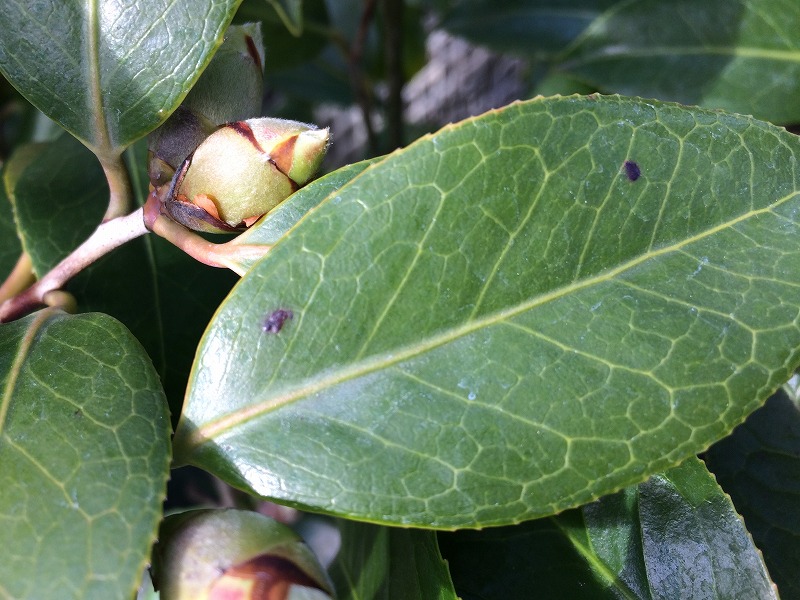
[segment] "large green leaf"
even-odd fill
[[[507,0],[501,3],[490,0],[470,0],[456,3],[452,10],[448,12],[441,26],[454,34],[501,52],[508,52],[537,57],[550,55],[561,51],[591,24],[603,11],[619,2],[619,0]]]
[[[370,520],[446,528],[517,522],[576,506],[666,469],[724,436],[789,376],[798,362],[800,245],[797,159],[800,141],[783,130],[750,118],[616,96],[537,99],[446,128],[371,166],[310,213],[247,274],[219,310],[200,346],[175,444],[177,458],[211,470],[233,484],[277,500]]]
[[[706,460],[710,468],[742,514],[755,542],[763,552],[765,561],[783,599],[800,598],[800,581],[797,576],[800,571],[800,506],[797,500],[800,489],[800,409],[781,391],[769,399],[764,407],[755,412],[730,436],[713,445],[706,454]]]
[[[30,2],[26,0],[6,0],[0,13],[0,70],[27,99],[83,142],[98,155],[106,157],[117,155],[125,147],[163,122],[178,105],[209,60],[241,0],[197,0],[191,3],[167,2],[163,0],[137,0],[124,6],[120,3],[89,0]]]
[[[800,106],[796,101],[800,86],[800,6],[795,0],[674,0],[636,0],[623,3],[594,22],[571,51],[563,57],[560,67],[602,90],[702,105],[748,114],[780,123],[793,123],[800,120]]]
[[[339,600],[456,600],[456,596],[446,563],[442,560],[434,532],[384,527],[343,520],[340,524],[341,546],[335,562],[329,568]]]
[[[458,593],[465,600],[530,597],[533,589],[540,600],[568,598],[572,600],[680,598],[684,600],[703,600],[707,598],[752,599],[772,599],[777,598],[759,554],[731,503],[699,460],[692,458],[679,467],[655,476],[645,483],[565,514],[508,528],[440,535],[442,550],[450,565]]]
[[[4,550],[0,568],[0,596],[6,598],[101,599],[130,597],[138,585],[160,520],[170,457],[170,429],[165,400],[155,370],[139,344],[120,323],[102,314],[68,316],[51,308],[12,323],[0,325],[0,544]]]

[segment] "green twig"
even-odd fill
[[[46,297],[49,293],[62,288],[72,277],[109,252],[127,242],[146,233],[141,208],[125,216],[114,218],[101,224],[89,238],[42,278],[22,292],[0,304],[0,322],[6,322],[21,317],[46,304]]]
[[[357,33],[349,49],[348,60],[351,83],[356,99],[361,111],[367,134],[368,144],[372,155],[379,154],[378,144],[372,120],[372,111],[371,92],[365,79],[362,61],[368,31],[374,15],[377,0],[367,0],[362,13]]]
[[[242,265],[243,259],[249,263],[262,257],[269,251],[270,245],[253,245],[237,244],[233,241],[221,244],[216,244],[207,240],[193,231],[176,222],[166,215],[160,212],[160,203],[155,195],[151,195],[144,208],[144,217],[145,225],[149,230],[170,242],[196,260],[209,266],[220,268],[228,268],[241,276],[245,273],[245,269]]]
[[[402,146],[404,142],[403,119],[403,102],[402,93],[405,82],[403,63],[403,34],[404,0],[382,0],[385,31],[385,50],[388,85],[387,112],[387,121],[388,139],[391,150]]]

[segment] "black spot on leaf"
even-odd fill
[[[626,160],[624,164],[624,169],[627,176],[630,181],[636,181],[641,175],[641,171],[639,166],[635,161]]]
[[[262,326],[262,332],[276,334],[280,332],[285,322],[293,318],[293,311],[286,309],[277,309],[267,316]]]

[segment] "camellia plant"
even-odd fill
[[[791,0],[541,0],[485,1],[218,0],[105,2],[1,0],[0,69],[3,73],[0,218],[0,598],[402,598],[800,598],[800,416],[792,378],[800,359],[800,140],[784,127],[800,123],[800,5]],[[419,67],[413,58],[427,22],[526,62],[530,97],[413,139],[402,127],[402,82]],[[310,107],[338,102],[360,106],[370,146],[362,161],[336,168],[323,162],[337,131],[311,124]],[[307,547],[296,531],[273,517],[278,504],[300,510],[299,532],[335,528],[337,542]],[[262,115],[265,91],[286,101]],[[216,490],[214,503],[196,490]]]

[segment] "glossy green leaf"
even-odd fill
[[[561,515],[507,528],[439,535],[442,550],[449,563],[457,591],[464,600],[484,598],[529,599],[533,590],[540,599],[680,598],[690,600],[709,598],[777,598],[759,553],[730,501],[699,460],[692,458],[680,466],[653,477],[647,482]]]
[[[631,589],[631,576],[637,577],[643,569],[640,547],[625,545],[638,528],[636,514],[619,510],[629,520],[615,519],[610,523],[606,532],[619,538],[611,548],[624,556],[626,549],[630,555],[628,569],[634,573],[622,572],[620,580],[615,581],[613,572],[592,549],[580,509],[563,513],[555,518],[544,518],[509,527],[492,528],[485,530],[438,534],[440,548],[449,565],[456,591],[462,600],[482,600],[486,598],[526,598],[534,595],[539,600],[609,600],[647,598],[646,593],[636,593],[637,588]],[[604,498],[603,502],[630,503],[636,499],[635,493]]]
[[[0,325],[0,543],[4,551],[0,567],[0,596],[11,598],[59,599],[102,599],[131,597],[138,585],[155,536],[165,492],[170,456],[170,429],[165,400],[155,370],[139,344],[120,323],[103,314],[68,316],[51,308],[12,323]]]
[[[28,100],[78,138],[100,156],[113,156],[164,121],[185,96],[219,44],[240,0],[200,0],[190,3],[166,3],[160,0],[139,0],[125,7],[118,3],[88,1],[30,3],[26,0],[8,0],[0,13],[0,70]]]
[[[793,123],[800,120],[800,106],[795,100],[800,90],[800,5],[793,0],[677,0],[666,2],[659,0],[638,0],[623,3],[594,22],[571,51],[561,58],[560,67],[600,89],[635,96],[653,97],[739,112],[781,123]]]
[[[641,536],[649,585],[655,597],[705,598],[709,597],[730,598],[777,598],[760,554],[730,500],[722,491],[700,461],[693,459],[647,482],[639,488],[639,518],[641,525]],[[590,527],[595,523],[589,520]]]
[[[455,35],[466,38],[474,43],[486,46],[498,52],[508,52],[529,56],[548,56],[561,51],[587,28],[603,11],[616,4],[620,0],[507,0],[501,3],[490,0],[469,0],[456,3],[443,19],[442,27]]]
[[[391,528],[343,520],[339,525],[342,538],[339,554],[329,569],[339,600],[457,600],[447,565],[442,559],[434,533],[425,531]]]
[[[706,462],[743,516],[756,544],[761,550],[770,573],[784,599],[800,597],[800,581],[797,576],[800,571],[800,505],[797,500],[800,489],[800,409],[781,391],[769,399],[764,407],[755,412],[731,435],[711,447],[706,454]]]
[[[90,235],[101,221],[108,203],[109,190],[103,171],[96,157],[87,149],[70,136],[62,135],[54,142],[43,145],[38,153],[25,163],[10,183],[19,233],[24,247],[30,256],[37,276],[41,276],[49,271]]]
[[[441,528],[510,523],[559,512],[671,467],[727,434],[794,372],[800,344],[796,287],[800,281],[800,232],[794,218],[800,208],[797,166],[800,140],[783,130],[750,118],[616,96],[536,99],[448,127],[371,166],[306,217],[245,276],[219,310],[200,346],[175,443],[178,461],[196,464],[264,497],[364,519]]]
[[[450,565],[457,591],[464,600],[528,597],[534,589],[539,599],[593,599],[615,598],[638,599],[677,598],[692,600],[711,598],[777,599],[759,554],[731,503],[699,460],[692,458],[677,468],[655,476],[645,483],[564,514],[508,528],[439,535],[442,550]]]
[[[271,246],[275,244],[308,212],[359,174],[376,160],[356,163],[342,168],[315,181],[301,189],[266,215],[249,229],[232,240],[230,245],[239,246]],[[242,271],[248,270],[257,260],[250,256],[244,255],[237,258],[237,264]]]
[[[272,6],[288,30],[295,36],[301,36],[303,29],[303,17],[302,12],[303,4],[303,0],[266,0],[268,4]]]

